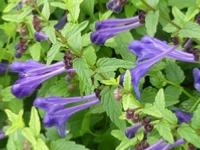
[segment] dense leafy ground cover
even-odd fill
[[[184,150],[191,150],[200,148],[200,72],[199,68],[200,18],[200,0],[194,0],[0,0],[0,7],[0,119],[0,149],[17,150],[108,150],[116,149],[121,150],[131,149],[140,150],[167,150],[171,149]]]

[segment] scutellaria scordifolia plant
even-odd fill
[[[138,150],[162,150],[179,149],[188,150],[200,148],[199,140],[200,136],[199,130],[200,126],[199,116],[200,112],[200,86],[199,55],[200,23],[199,0],[184,1],[176,0],[70,0],[59,1],[39,0],[21,0],[9,1],[1,0],[0,5],[1,9],[0,28],[0,113],[1,120],[0,125],[0,149],[17,150],[28,150],[81,149],[85,150],[92,149],[127,150],[131,149]]]

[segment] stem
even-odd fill
[[[199,104],[200,103],[200,99],[198,99],[195,103],[190,109],[190,112],[193,112]]]

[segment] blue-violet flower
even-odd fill
[[[182,139],[179,139],[175,142],[173,144],[169,144],[167,143],[162,139],[157,142],[151,145],[147,148],[144,150],[169,150],[176,147],[181,145],[185,143],[186,142]]]
[[[72,69],[66,69],[65,66],[64,62],[58,62],[54,64],[48,66],[44,65],[32,60],[29,60],[25,62],[15,62],[9,66],[11,71],[19,73],[19,78],[12,87],[12,94],[19,98],[22,98],[29,95],[44,81],[56,75],[60,74],[64,72],[73,72],[76,70]]]
[[[90,107],[91,106],[96,104],[99,103],[99,99],[97,98],[95,94],[90,94],[92,95],[89,95],[81,97],[68,97],[70,98],[56,97],[38,98],[35,100],[34,105],[35,106],[39,108],[44,109],[46,112],[43,122],[46,127],[50,127],[54,126],[57,128],[59,135],[63,137],[64,136],[66,135],[66,123],[69,118],[75,113]],[[79,102],[83,102],[74,106],[66,106],[69,104],[77,103]]]
[[[127,138],[131,138],[135,136],[136,132],[142,127],[142,123],[137,123],[133,125],[132,126],[127,128],[125,132],[125,134]]]
[[[116,35],[121,32],[128,30],[133,29],[142,25],[143,23],[140,22],[139,16],[135,16],[137,17],[133,17],[124,19],[109,19],[102,21],[96,23],[96,31],[91,34],[91,38],[90,36],[92,42],[99,45],[104,45],[105,41],[110,38]]]
[[[186,123],[190,122],[192,117],[192,113],[186,112],[181,110],[177,108],[175,109],[174,110],[175,114],[178,119],[178,122],[181,123]]]
[[[36,41],[41,42],[39,41],[44,41],[48,40],[48,36],[44,33],[42,32],[35,32],[34,36],[35,36]]]
[[[194,85],[195,89],[200,92],[200,69],[196,68],[194,68],[193,71]]]
[[[65,13],[63,17],[54,25],[54,27],[56,30],[60,30],[64,27],[67,22],[67,14]]]

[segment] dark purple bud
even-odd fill
[[[119,87],[115,89],[114,92],[114,98],[118,101],[120,101],[122,98],[122,92],[121,87],[120,89]]]
[[[60,30],[64,27],[67,22],[67,14],[65,14],[54,26],[54,27],[56,30]]]
[[[122,9],[125,4],[126,4],[127,0],[109,0],[106,5],[108,7],[106,8],[112,10],[112,11],[117,13],[121,12]]]
[[[148,124],[144,125],[144,128],[146,132],[151,132],[153,130],[154,126],[151,124]]]
[[[174,111],[177,118],[178,118],[178,122],[181,123],[187,123],[191,121],[192,115],[191,113],[187,112],[185,112],[179,109],[175,109]]]
[[[200,13],[199,14],[198,13],[196,17],[196,21],[199,25],[200,23]]]
[[[48,40],[48,37],[45,33],[41,32],[35,32],[34,36],[35,36],[36,41],[40,42],[43,41]]]
[[[131,138],[135,136],[136,132],[142,127],[142,124],[141,123],[137,123],[133,125],[132,126],[127,128],[125,132],[125,134],[127,138]]]
[[[38,32],[40,32],[42,28],[41,21],[38,16],[34,15],[33,18],[33,25],[34,29]]]

